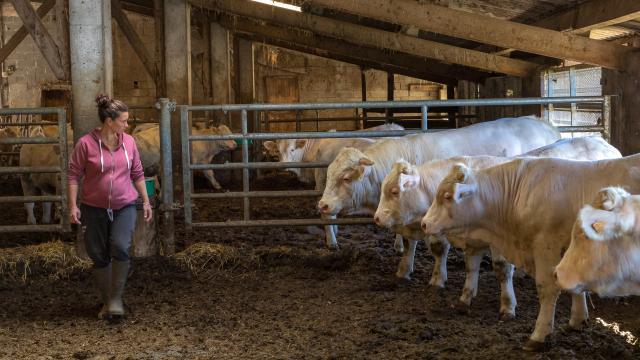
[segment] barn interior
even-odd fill
[[[214,189],[197,171],[187,171],[190,183],[184,183],[183,123],[199,127],[226,126],[234,133],[301,133],[362,130],[390,122],[410,130],[458,128],[499,118],[535,115],[564,130],[563,138],[599,133],[626,156],[640,152],[640,124],[635,115],[640,107],[640,2],[633,0],[96,0],[0,1],[0,129],[17,128],[27,137],[31,122],[62,121],[72,124],[74,140],[99,125],[94,98],[104,92],[130,105],[130,128],[167,119],[171,185],[155,192],[154,223],[137,227],[134,266],[125,297],[130,314],[121,324],[106,324],[95,319],[98,307],[88,260],[82,256],[81,227],[70,227],[65,215],[54,218],[54,225],[26,225],[16,142],[0,143],[0,332],[0,358],[150,359],[197,358],[427,358],[431,359],[630,358],[639,357],[640,318],[636,316],[637,298],[603,299],[594,294],[589,297],[590,322],[580,332],[566,328],[571,300],[562,294],[557,306],[557,329],[540,356],[520,351],[535,322],[538,307],[535,280],[520,270],[514,277],[518,306],[516,319],[507,322],[498,318],[500,288],[487,255],[481,264],[479,292],[469,312],[452,308],[465,280],[463,250],[450,252],[447,288],[435,290],[428,284],[434,262],[426,245],[419,243],[412,279],[399,281],[393,274],[401,257],[394,248],[392,232],[375,226],[370,219],[359,225],[340,225],[340,249],[326,249],[321,227],[308,228],[301,219],[318,219],[317,197],[264,195],[271,190],[282,194],[315,189],[281,168],[275,170],[219,166],[214,173],[223,189]],[[603,102],[451,106],[431,107],[383,105],[391,102],[576,97],[603,97]],[[237,138],[237,148],[216,155],[214,164],[270,161],[260,141]],[[242,112],[222,109],[224,104],[308,104],[386,102],[372,109],[358,106],[305,109],[249,110],[244,123]],[[65,210],[65,195],[56,198]],[[184,105],[195,106],[184,117]],[[185,215],[185,192],[190,196]]]

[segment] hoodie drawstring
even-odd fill
[[[122,146],[124,150],[125,156],[127,163],[127,168],[130,169],[131,169],[131,166],[130,161],[126,147],[123,138]]]
[[[101,139],[98,139],[99,141],[100,160],[101,168],[101,173],[105,172],[104,171],[104,162],[103,158],[102,143]]]

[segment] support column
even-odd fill
[[[191,63],[190,18],[190,6],[188,2],[183,0],[164,0],[164,35],[166,91],[168,98],[175,101],[179,105],[190,105],[192,100]],[[181,199],[183,194],[182,183],[180,113],[175,111],[172,115],[171,128],[171,143],[173,178],[175,197]]]
[[[230,53],[229,48],[230,44],[228,31],[219,24],[214,22],[210,24],[211,70],[212,96],[214,104],[226,104],[231,102],[230,87]]]
[[[101,93],[112,95],[113,80],[112,57],[112,39],[110,1],[106,0],[98,1],[69,1],[70,50],[72,86],[73,96],[72,103],[73,113],[74,141],[100,124],[95,103],[95,97]]]
[[[394,73],[391,72],[387,72],[387,101],[394,101],[395,79]],[[386,121],[387,123],[392,122],[392,118],[394,115],[393,109],[387,107],[386,112]]]
[[[250,103],[254,102],[255,95],[254,78],[254,58],[253,45],[252,41],[242,39],[238,39],[238,49],[239,61],[238,65],[239,87],[239,103]]]
[[[623,72],[614,70],[603,69],[602,75],[603,79],[603,95],[617,95],[612,98],[611,115],[611,143],[619,149],[624,156],[630,155],[640,152],[640,143],[638,139],[640,136],[640,122],[637,121],[637,109],[640,108],[640,98],[636,95],[640,90],[640,55],[636,54],[632,54],[628,59],[627,66],[627,70]]]

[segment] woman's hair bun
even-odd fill
[[[95,100],[99,108],[105,108],[109,106],[112,101],[112,100],[109,96],[104,94],[101,94],[97,96]]]

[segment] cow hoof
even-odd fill
[[[515,313],[508,311],[501,311],[499,317],[500,321],[504,321],[505,322],[515,320],[516,316]]]
[[[559,328],[563,331],[567,331],[574,332],[581,331],[587,326],[587,322],[588,321],[584,320],[579,322],[576,324],[572,324],[570,321],[569,324],[563,325]]]
[[[335,251],[339,250],[339,246],[338,244],[334,244],[328,243],[330,244],[325,244],[325,246],[328,250],[332,250]]]
[[[461,301],[458,301],[450,305],[458,314],[466,315],[470,315],[471,309],[470,304],[467,304]]]
[[[443,297],[445,293],[445,288],[443,287],[435,286],[431,286],[427,289],[427,293],[435,297]]]
[[[543,350],[545,346],[545,344],[546,343],[537,341],[530,339],[528,339],[523,347],[523,350],[526,351],[534,352],[538,352]]]
[[[399,286],[410,285],[412,282],[411,278],[401,277],[397,277],[397,275],[394,279],[395,284]]]

